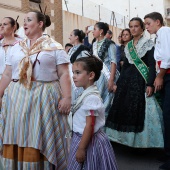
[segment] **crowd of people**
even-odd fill
[[[122,30],[118,38],[119,44],[115,43],[111,38],[114,36],[107,23],[102,22],[98,22],[93,26],[87,26],[84,31],[77,29],[71,30],[69,38],[70,42],[66,44],[64,50],[63,46],[47,35],[43,34],[44,30],[51,25],[50,17],[38,11],[30,11],[25,15],[23,27],[27,38],[20,37],[15,33],[19,27],[18,21],[10,17],[3,18],[0,23],[0,119],[0,169],[5,170],[82,170],[119,170],[111,141],[137,149],[142,148],[164,148],[165,154],[160,158],[164,163],[158,168],[161,170],[170,170],[170,80],[170,28],[164,26],[163,18],[161,14],[157,12],[148,13],[143,19],[136,17],[132,18],[129,22],[129,27]],[[144,34],[145,29],[151,34],[156,34],[155,42],[147,38]],[[92,32],[94,38],[90,44],[88,34]],[[162,102],[157,102],[159,96]]]

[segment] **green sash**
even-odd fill
[[[128,44],[128,49],[131,57],[134,63],[134,64],[144,79],[146,83],[148,82],[148,78],[149,70],[145,63],[139,58],[137,54],[133,44],[133,40],[131,40]]]

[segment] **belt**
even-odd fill
[[[20,80],[18,79],[12,79],[13,82],[18,82]],[[31,81],[35,81],[35,80],[32,76]]]
[[[170,74],[170,67],[168,70],[167,68],[166,74]],[[160,69],[161,61],[158,61],[158,65]]]
[[[43,81],[37,80],[35,81],[36,80],[32,81],[32,82],[36,81],[34,82],[40,82],[49,83],[57,81],[60,81],[58,80],[47,81]],[[13,82],[18,82],[20,80],[18,79],[12,79]]]
[[[18,82],[20,80],[18,79],[12,79],[13,82]]]

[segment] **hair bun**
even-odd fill
[[[45,15],[46,22],[45,26],[46,24],[46,27],[49,27],[51,25],[51,21],[49,16],[47,15]]]
[[[16,22],[16,30],[20,29],[19,28],[19,24],[20,23]]]
[[[93,55],[96,65],[97,68],[99,68],[97,69],[101,71],[103,68],[103,62],[101,61],[102,60]]]
[[[109,25],[107,23],[103,23],[105,24],[105,28],[108,32],[109,28]]]
[[[80,29],[80,34],[83,40],[85,38],[85,34],[82,29],[81,31]]]

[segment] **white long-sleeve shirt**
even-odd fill
[[[154,55],[155,60],[157,61],[161,61],[160,68],[169,69],[170,67],[170,28],[168,27],[162,27],[157,31],[156,36],[157,36],[156,41]]]

